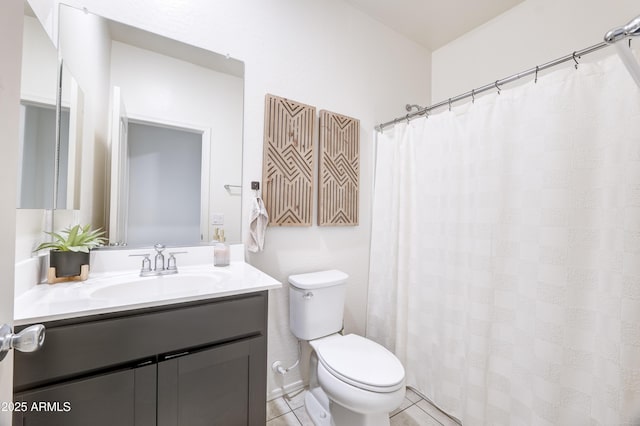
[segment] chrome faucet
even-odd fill
[[[165,268],[165,257],[163,253],[167,246],[160,244],[155,244],[154,248],[156,252],[153,269],[151,267],[150,253],[136,254],[132,254],[128,256],[138,256],[143,257],[140,273],[141,278],[142,277],[174,274],[178,273],[177,263],[175,255],[180,254],[187,253],[186,251],[174,252],[169,252],[169,257]]]
[[[154,271],[159,274],[162,274],[165,270],[165,264],[164,266],[165,259],[163,253],[162,253],[166,247],[165,245],[161,244],[156,244],[155,243],[154,248],[156,251],[155,259],[154,264]]]

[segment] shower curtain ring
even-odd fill
[[[472,99],[472,104],[475,103],[475,89],[472,89],[471,95]]]
[[[501,89],[498,83],[500,81],[498,80],[495,81],[495,86],[497,90],[498,95],[500,95],[501,91]]]
[[[535,78],[534,83],[537,84],[538,78],[539,66],[536,66],[535,69]]]
[[[410,121],[410,119],[409,114],[406,114],[406,118],[405,116],[407,123],[408,125]]]
[[[575,63],[575,69],[578,69],[579,62],[578,61],[576,58],[576,53],[574,50],[572,57]]]
[[[448,108],[450,112],[451,110],[451,98],[449,98],[448,101]]]

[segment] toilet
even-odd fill
[[[344,306],[348,274],[337,270],[330,270],[290,276],[290,330],[298,339],[308,341],[312,349],[310,364],[309,390],[305,393],[305,409],[316,426],[389,426],[389,413],[401,405],[405,394],[405,374],[403,366],[393,353],[373,341],[354,334],[342,335]]]

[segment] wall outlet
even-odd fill
[[[224,214],[222,213],[213,213],[211,216],[211,225],[215,225],[219,226],[224,225]]]

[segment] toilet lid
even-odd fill
[[[348,278],[347,274],[338,270],[325,270],[327,271],[322,271],[289,276],[289,283],[300,289],[308,290],[344,284]]]
[[[319,359],[325,368],[335,376],[348,383],[363,389],[381,392],[391,392],[403,386],[405,373],[403,366],[395,355],[379,344],[358,335],[351,334],[335,339],[331,339],[320,344],[316,350]]]

